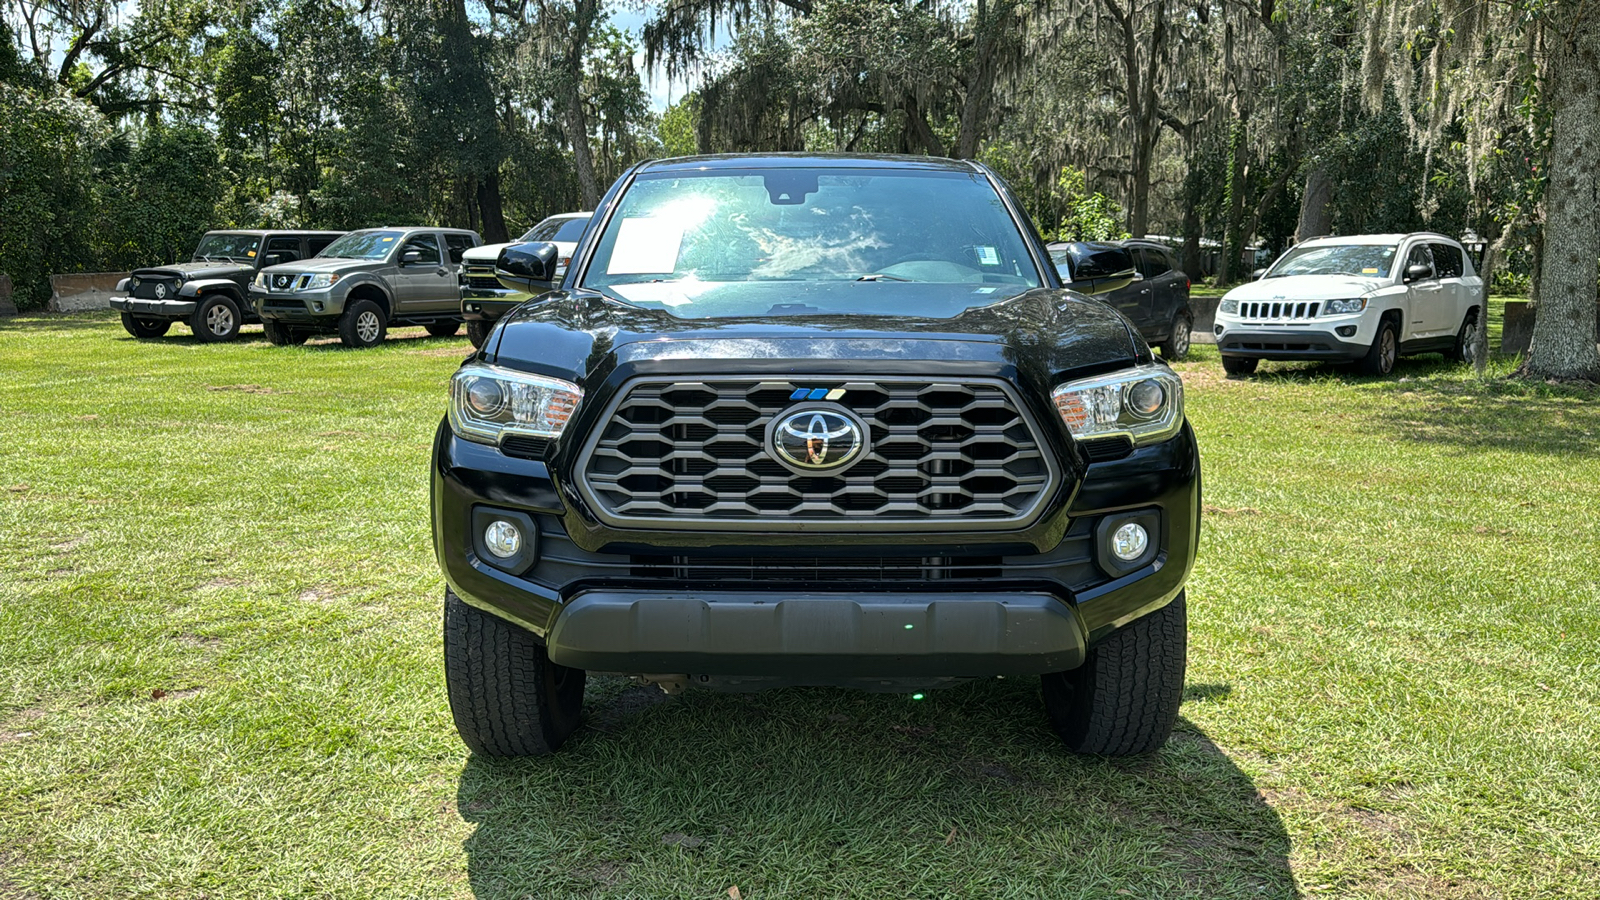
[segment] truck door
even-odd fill
[[[459,303],[458,287],[452,272],[446,264],[438,235],[433,233],[418,233],[409,237],[399,252],[396,276],[399,312],[405,314],[454,311]],[[405,259],[414,252],[417,257],[409,263]]]
[[[1418,340],[1437,333],[1445,316],[1442,307],[1445,302],[1443,288],[1437,276],[1431,252],[1426,243],[1412,244],[1401,270],[1401,276],[1407,287],[1407,309],[1400,339],[1404,341]],[[1415,266],[1426,266],[1428,271],[1423,277],[1413,279],[1408,271]]]
[[[1477,299],[1476,286],[1469,286],[1464,279],[1464,269],[1463,254],[1460,248],[1446,243],[1431,243],[1430,249],[1440,284],[1440,316],[1435,334],[1440,337],[1458,333],[1468,310]]]

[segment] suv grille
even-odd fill
[[[889,378],[859,381],[807,376],[804,385],[844,389],[838,404],[853,411],[871,431],[870,448],[858,461],[838,471],[798,475],[776,462],[764,440],[771,418],[795,406],[795,383],[736,378],[672,381],[636,381],[625,387],[588,441],[578,465],[587,497],[604,519],[620,525],[670,521],[673,528],[729,528],[744,522],[767,529],[788,525],[814,528],[827,522],[921,527],[1012,528],[1029,521],[1057,482],[1057,469],[1033,422],[1003,381],[974,381],[955,383],[914,378]]]
[[[161,299],[174,300],[178,298],[179,286],[175,278],[161,276],[147,277],[140,276],[138,285],[133,288],[131,292],[132,297],[147,299]],[[158,294],[157,288],[159,283],[164,289]]]
[[[1240,302],[1239,316],[1244,319],[1256,320],[1271,319],[1301,319],[1316,318],[1321,302],[1263,302]]]
[[[467,286],[475,289],[494,290],[503,290],[502,286],[495,274],[494,264],[476,264],[468,263],[463,266],[463,280]]]

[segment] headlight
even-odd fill
[[[569,382],[487,365],[474,365],[459,370],[452,378],[449,420],[453,430],[462,437],[482,443],[497,444],[504,434],[517,434],[548,438],[559,437],[582,399],[582,389]]]
[[[1239,302],[1237,299],[1228,299],[1226,298],[1221,301],[1219,308],[1221,312],[1232,314],[1238,314]]]
[[[1364,310],[1366,303],[1366,298],[1357,298],[1353,299],[1338,299],[1326,301],[1323,308],[1323,315],[1333,315],[1358,313]]]
[[[305,286],[305,289],[311,289],[326,288],[337,282],[341,276],[335,273],[321,273],[312,275],[309,281]]]
[[[1167,440],[1177,433],[1183,423],[1183,389],[1181,379],[1165,365],[1145,365],[1102,376],[1059,385],[1051,394],[1055,405],[1072,434],[1080,440],[1115,435],[1128,436],[1137,446]]]
[[[139,278],[135,277],[129,278],[129,289],[131,290],[138,287],[141,283]]]
[[[267,288],[268,286],[268,277],[266,271],[259,271],[253,280],[253,284],[258,287]]]

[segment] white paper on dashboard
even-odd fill
[[[609,275],[646,274],[671,274],[675,270],[684,230],[682,224],[660,217],[635,217],[622,219],[607,269]]]

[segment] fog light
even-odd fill
[[[1149,536],[1147,530],[1139,523],[1129,522],[1116,529],[1111,540],[1111,547],[1115,556],[1124,561],[1135,561],[1144,554],[1149,545]]]
[[[1350,337],[1354,336],[1357,330],[1357,326],[1353,325],[1342,325],[1335,329],[1338,335],[1342,337]]]
[[[1214,335],[1220,336],[1224,330],[1224,326],[1219,324],[1213,326]]]
[[[494,556],[503,560],[514,557],[521,551],[523,540],[521,533],[514,524],[503,519],[496,519],[484,531],[484,542],[486,549]]]
[[[314,311],[319,312],[324,312],[324,304],[318,300],[313,302]]]

